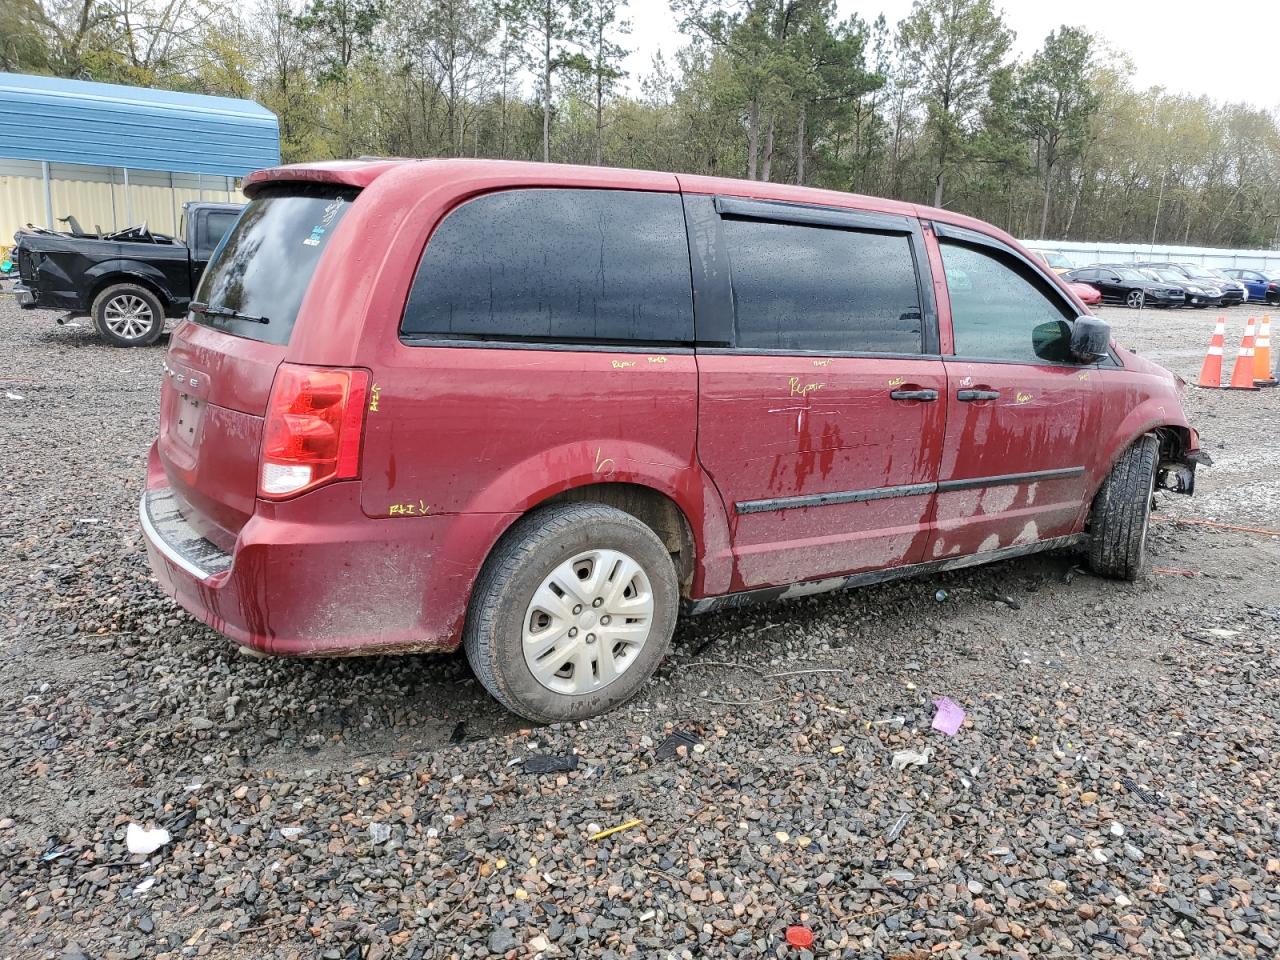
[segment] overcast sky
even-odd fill
[[[1148,0],[1011,0],[1001,4],[1007,24],[1016,32],[1015,53],[1023,59],[1038,47],[1049,32],[1064,23],[1088,29],[1128,55],[1135,68],[1134,82],[1141,87],[1162,86],[1174,92],[1207,95],[1218,101],[1246,102],[1272,109],[1280,108],[1280,4],[1258,0],[1218,0],[1209,4],[1187,0],[1159,3]],[[623,41],[634,50],[626,62],[631,90],[638,90],[638,78],[649,72],[652,55],[660,49],[669,60],[683,42],[667,0],[631,0],[632,35]],[[892,28],[911,10],[911,0],[837,0],[841,17],[856,13],[869,22],[883,12]]]

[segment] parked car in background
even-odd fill
[[[1195,281],[1173,270],[1144,267],[1138,269],[1151,279],[1183,288],[1185,298],[1185,305],[1201,309],[1214,305],[1221,305],[1223,298],[1222,288],[1207,281]]]
[[[1062,252],[1035,247],[1029,248],[1037,257],[1057,274],[1062,275],[1075,269],[1075,264]]]
[[[1067,281],[1069,289],[1080,298],[1081,302],[1088,306],[1093,306],[1102,303],[1102,295],[1099,289],[1087,283]]]
[[[1230,290],[1235,290],[1239,292],[1241,298],[1240,303],[1249,300],[1248,289],[1244,282],[1230,276],[1221,269],[1214,267],[1205,267],[1204,270],[1219,281],[1219,285],[1229,295]]]
[[[1181,306],[1186,301],[1183,289],[1161,281],[1153,280],[1132,266],[1101,264],[1075,270],[1063,275],[1063,279],[1070,282],[1083,282],[1097,288],[1105,302],[1121,303],[1131,308],[1140,308],[1144,306],[1166,307]]]
[[[1245,291],[1243,286],[1224,281],[1223,277],[1216,275],[1211,269],[1199,264],[1163,262],[1145,262],[1137,265],[1144,268],[1149,268],[1164,272],[1172,272],[1203,286],[1215,286],[1222,290],[1220,305],[1236,305],[1245,301]]]
[[[1120,347],[1057,278],[1001,230],[951,212],[824,190],[645,171],[473,160],[335,162],[258,171],[244,182],[251,202],[204,275],[188,317],[171,335],[140,517],[152,569],[164,591],[236,643],[271,654],[345,655],[464,649],[479,681],[510,710],[540,722],[582,719],[617,706],[641,689],[667,653],[679,608],[694,614],[1083,544],[1095,572],[1129,580],[1143,574],[1148,513],[1156,486],[1190,494],[1201,454],[1172,373]]]
[[[64,311],[58,322],[79,315],[91,316],[97,333],[112,346],[129,347],[154,343],[163,333],[165,318],[184,315],[194,289],[208,260],[242,209],[242,204],[193,202],[183,205],[183,240],[150,231],[145,223],[118,232],[84,231],[72,216],[67,218],[71,232],[56,232],[30,226],[16,233],[14,255],[20,278],[14,289],[21,307]]]
[[[1230,268],[1222,270],[1226,275],[1245,284],[1248,300],[1270,304],[1280,304],[1280,271],[1274,271],[1269,275],[1263,271],[1235,268]]]

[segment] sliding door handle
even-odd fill
[[[959,401],[967,402],[998,399],[1001,396],[999,390],[981,389],[962,389],[957,392],[956,396]]]
[[[938,391],[933,389],[905,389],[891,391],[890,396],[892,399],[902,401],[918,401],[931,402],[936,401],[939,397]]]

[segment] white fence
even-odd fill
[[[1070,241],[1024,240],[1023,244],[1030,248],[1064,253],[1076,266],[1086,266],[1094,263],[1155,262],[1189,262],[1220,268],[1238,268],[1258,270],[1280,270],[1280,251],[1226,249],[1144,244],[1092,243]]]

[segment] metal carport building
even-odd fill
[[[279,128],[274,114],[252,101],[47,77],[0,73],[0,247],[9,242],[14,231],[29,222],[54,229],[56,217],[74,214],[84,228],[120,229],[144,221],[156,232],[177,234],[183,202],[194,200],[241,200],[238,179],[257,168],[279,164]]]

